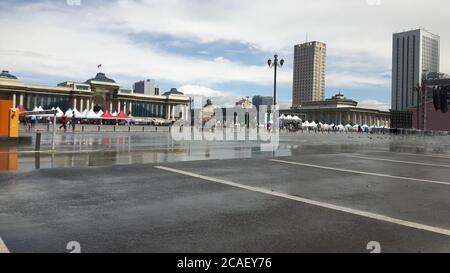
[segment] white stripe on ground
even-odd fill
[[[359,171],[339,168],[316,165],[297,162],[288,161],[272,159],[271,161],[281,163],[287,164],[296,165],[307,167],[323,169],[336,171],[340,172],[344,172],[357,174],[373,176],[398,179],[414,181],[428,183],[445,185],[450,186],[450,182],[440,181],[431,180],[415,178],[399,176],[377,173]]]
[[[410,153],[406,152],[395,152],[384,150],[386,151],[380,150],[372,150],[370,151],[366,151],[363,153],[393,153],[401,155],[408,155],[424,157],[432,157],[437,158],[450,159],[450,156],[446,156],[435,154],[437,155],[427,154]]]
[[[10,253],[9,249],[7,247],[3,241],[1,237],[0,238],[0,253],[2,254],[6,253]]]
[[[363,159],[378,161],[384,161],[398,163],[410,164],[417,165],[430,166],[435,167],[439,167],[450,168],[450,165],[446,165],[436,164],[426,163],[410,161],[396,160],[392,159],[378,158],[369,157],[359,156],[348,155],[344,155],[344,156],[352,158],[356,158]]]
[[[205,176],[190,172],[184,171],[177,169],[160,166],[155,166],[155,168],[200,179],[218,183],[255,192],[257,192],[269,195],[287,199],[304,203],[320,207],[351,214],[373,219],[386,222],[408,227],[440,234],[450,236],[450,230],[413,222],[390,217],[360,210],[340,206],[304,198],[274,191],[263,188],[241,184],[231,181]]]

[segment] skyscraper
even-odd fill
[[[423,29],[414,30],[393,34],[392,75],[392,90],[391,109],[402,111],[412,107],[417,106],[417,94],[415,90],[418,83],[421,83],[424,73],[431,72],[439,72],[440,44],[440,37]]]
[[[156,80],[148,79],[147,80],[134,83],[133,88],[133,92],[135,93],[149,95],[159,95],[157,92],[158,87],[157,89],[155,81]]]
[[[326,44],[321,42],[314,41],[296,45],[294,48],[293,91],[292,106],[295,107],[301,106],[303,102],[317,101],[324,100],[325,96],[325,79],[326,57]]]

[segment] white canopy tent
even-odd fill
[[[61,118],[64,114],[64,113],[58,106],[56,109],[57,112],[56,115],[57,118]]]
[[[65,116],[69,118],[73,117],[72,116],[72,109],[70,108],[65,112]]]
[[[93,111],[93,109],[92,109],[88,111],[86,115],[86,118],[89,119],[98,119],[101,117],[98,114]]]
[[[81,118],[87,118],[88,111],[86,108],[81,114]]]
[[[82,117],[82,113],[80,113],[76,108],[71,111],[74,112],[75,112],[75,117],[77,118],[81,118]]]

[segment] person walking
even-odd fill
[[[64,128],[65,131],[67,131],[67,125],[66,127],[67,122],[67,118],[64,113],[63,115],[60,119],[61,125],[59,128],[59,129]]]
[[[77,119],[75,114],[75,110],[74,112],[73,110],[72,115],[71,121],[72,125],[72,131],[75,132],[76,122],[77,124]]]
[[[31,118],[31,128],[35,128],[35,127],[37,120],[36,116],[34,115],[32,115]]]

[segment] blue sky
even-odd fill
[[[359,101],[363,106],[386,109],[390,106],[391,47],[392,33],[421,26],[441,35],[441,60],[448,59],[449,47],[446,42],[450,31],[446,28],[445,9],[433,9],[434,4],[449,5],[438,0],[427,1],[385,0],[281,0],[276,2],[267,0],[208,0],[137,0],[81,0],[79,5],[73,5],[77,0],[57,0],[41,1],[9,0],[0,2],[0,69],[8,70],[26,82],[53,84],[66,80],[83,81],[98,73],[97,64],[103,64],[102,71],[125,87],[131,87],[133,82],[146,78],[154,78],[163,91],[175,86],[188,94],[210,97],[219,104],[230,104],[240,97],[256,95],[272,95],[273,72],[266,66],[266,61],[276,52],[286,60],[286,65],[280,70],[277,96],[282,108],[289,107],[291,98],[293,46],[306,40],[306,32],[310,40],[317,40],[327,43],[327,68],[326,93],[328,97],[340,91],[348,97]],[[449,63],[441,62],[442,72],[450,72]]]

